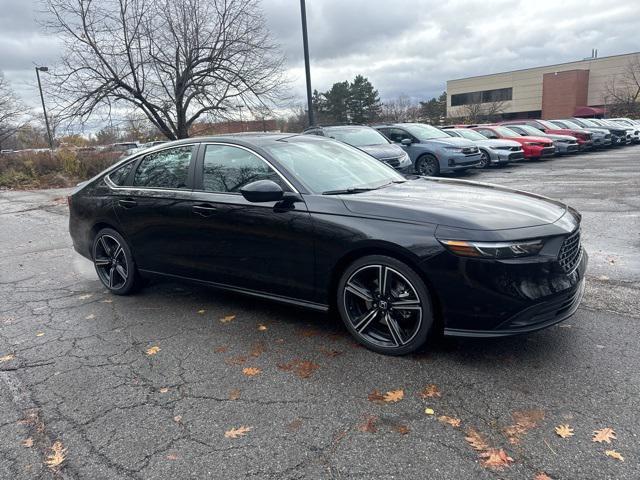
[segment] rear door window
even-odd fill
[[[185,146],[167,149],[144,156],[135,173],[133,181],[133,185],[137,187],[172,189],[187,189],[189,168],[192,156],[192,146]]]

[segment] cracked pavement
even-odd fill
[[[385,357],[356,346],[336,318],[189,284],[155,281],[133,297],[110,296],[98,281],[91,263],[74,253],[67,229],[66,190],[0,192],[0,478],[132,479],[167,478],[340,479],[344,478],[531,479],[540,471],[555,479],[640,479],[640,453],[638,403],[640,396],[640,254],[640,145],[471,174],[463,178],[520,188],[564,200],[583,213],[583,238],[591,259],[586,296],[576,315],[560,325],[529,336],[492,340],[434,339],[423,353],[402,358]],[[467,428],[476,428],[497,448],[504,448],[515,462],[503,471],[488,470],[464,439]],[[545,418],[521,436],[520,444],[512,445],[502,429],[513,423],[513,412],[542,409]],[[43,463],[57,439],[67,448],[67,459],[54,471]],[[370,392],[404,389],[404,400],[384,405],[367,400]],[[618,436],[610,445],[591,442],[593,430],[611,426]],[[575,436],[564,440],[554,434],[554,426],[566,423],[575,429]],[[437,384],[442,396],[424,399],[417,394],[429,384]],[[244,437],[227,439],[224,431],[242,426],[252,427]],[[460,429],[438,422],[440,414],[461,419]],[[623,454],[624,463],[604,455],[610,448]],[[300,361],[313,362],[307,372],[290,366]],[[373,433],[361,427],[371,416],[377,430]],[[243,376],[244,367],[260,368],[258,376]],[[154,356],[145,353],[152,345],[161,348]],[[219,320],[231,314],[236,318],[225,323]],[[424,414],[426,406],[434,410],[434,416]],[[21,443],[30,437],[32,446]]]

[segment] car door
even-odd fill
[[[188,228],[194,232],[187,247],[192,252],[190,268],[198,279],[280,296],[311,300],[314,290],[314,248],[311,218],[304,201],[292,203],[276,202],[252,203],[245,199],[240,192],[241,187],[254,181],[268,179],[276,182],[286,191],[295,191],[294,187],[264,158],[248,148],[237,145],[213,142],[202,145],[196,169],[196,188],[193,193],[192,210]]]
[[[114,209],[124,235],[132,249],[133,255],[139,269],[147,271],[180,275],[187,273],[186,268],[189,252],[184,249],[184,245],[189,241],[189,235],[193,233],[184,228],[191,215],[192,191],[197,144],[189,144],[168,148],[142,156],[136,163],[124,186],[112,188]]]
[[[389,127],[380,130],[388,137],[390,141],[397,144],[407,152],[414,166],[417,158],[425,151],[419,147],[419,141],[415,137],[405,130],[397,127]],[[401,143],[406,139],[411,140],[412,143],[408,145]]]

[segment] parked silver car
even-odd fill
[[[498,139],[489,139],[477,131],[465,128],[445,128],[442,129],[452,137],[459,137],[467,139],[477,145],[481,153],[481,165],[477,168],[486,168],[492,165],[497,166],[502,166],[512,162],[520,161],[524,159],[524,154],[521,144],[515,141]]]
[[[553,141],[554,145],[556,148],[556,154],[561,155],[571,153],[577,153],[579,150],[579,146],[577,138],[569,135],[552,134],[546,133],[532,126],[526,125],[513,125],[509,124],[504,126],[524,136],[539,136],[546,137]]]
[[[605,129],[588,127],[585,125],[579,124],[570,120],[550,120],[551,123],[561,128],[578,129],[584,130],[592,134],[593,147],[610,147],[612,144],[612,137],[610,131]]]

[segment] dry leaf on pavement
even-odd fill
[[[616,459],[620,461],[624,461],[624,457],[618,452],[614,450],[606,450],[605,453],[608,456],[612,458]]]
[[[173,419],[176,423],[180,423],[182,419],[182,416],[181,415],[177,415],[173,417]]]
[[[380,393],[377,389],[375,389],[370,393],[368,395],[368,400],[372,402],[380,403],[384,402],[384,395]]]
[[[11,354],[7,354],[7,355],[0,357],[0,363],[10,361],[14,359],[15,357],[15,355]]]
[[[250,431],[253,427],[242,426],[237,428],[233,428],[225,432],[225,437],[235,439],[246,435],[246,433]]]
[[[483,458],[482,464],[486,467],[493,469],[500,470],[509,465],[513,462],[513,458],[512,458],[502,449],[490,449],[480,454],[480,457]]]
[[[441,397],[441,393],[438,388],[435,384],[431,384],[427,386],[420,392],[420,397],[422,398],[426,398]]]
[[[394,430],[399,433],[399,434],[404,435],[408,434],[410,431],[410,429],[407,425],[401,424],[394,426]]]
[[[222,323],[228,323],[232,321],[236,318],[236,315],[228,315],[218,320]]]
[[[533,480],[553,480],[551,477],[544,472],[540,472],[536,474]]]
[[[203,314],[207,311],[203,309],[201,309],[197,311],[197,313],[202,315]]]
[[[606,442],[607,443],[611,443],[611,440],[616,439],[616,432],[612,429],[607,427],[599,430],[594,431],[593,434],[592,441],[600,443]]]
[[[401,389],[397,389],[399,390],[394,390],[386,392],[383,397],[384,401],[388,403],[394,403],[399,401],[403,399],[404,397],[404,391]]]
[[[377,428],[376,423],[378,419],[378,417],[370,415],[366,417],[364,422],[358,426],[358,429],[363,432],[373,433],[377,433]]]
[[[467,435],[465,439],[471,446],[474,449],[478,451],[484,451],[489,449],[489,446],[484,436],[473,428],[467,429]]]
[[[433,409],[427,407],[424,412],[426,413],[424,414],[430,415],[434,415],[435,413]]]
[[[438,420],[443,423],[447,424],[455,428],[457,428],[461,426],[461,420],[457,418],[446,416],[447,415],[443,415],[439,417],[438,416]]]
[[[170,390],[169,389],[168,387],[163,387],[159,389],[159,392],[162,393],[166,393]]]
[[[56,469],[65,461],[66,457],[66,453],[67,449],[63,445],[61,441],[56,440],[51,447],[51,453],[46,457],[45,464],[51,469]]]
[[[268,330],[268,327],[263,324],[259,324],[257,328],[260,331],[264,331]]]
[[[562,438],[566,438],[570,437],[574,435],[574,430],[570,426],[566,424],[562,424],[555,427],[555,433]]]
[[[259,368],[253,367],[244,367],[242,371],[244,375],[249,376],[254,376],[258,375],[261,371]]]
[[[36,335],[36,337],[41,337],[45,335],[45,333],[43,332],[37,332]]]
[[[27,447],[25,448],[30,448],[32,447],[34,443],[32,438],[30,437],[29,437],[21,442],[22,446]]]
[[[152,346],[146,350],[146,354],[149,356],[155,355],[156,354],[160,351],[160,347],[156,346]]]
[[[93,313],[88,315],[84,318],[87,320],[91,320],[96,318],[95,313],[94,315]]]
[[[78,296],[79,300],[84,300],[92,297],[94,295],[92,294],[83,294],[83,295]]]
[[[229,396],[229,400],[230,400],[234,401],[239,399],[241,394],[241,391],[238,389],[234,389],[230,392]]]

